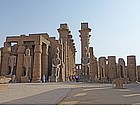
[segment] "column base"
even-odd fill
[[[29,77],[27,76],[23,76],[25,77],[21,77],[21,83],[26,83],[30,82],[29,79]]]
[[[102,77],[100,82],[103,83],[108,83],[107,77]]]
[[[30,82],[35,83],[42,83],[42,81],[37,79],[32,79],[32,81]]]
[[[52,76],[49,77],[49,82],[55,82],[60,82],[60,79],[58,77],[57,81],[56,81],[56,77]]]

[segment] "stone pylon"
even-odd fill
[[[86,58],[87,60],[86,56],[87,57],[91,56],[89,54],[89,40],[91,35],[88,34],[92,31],[91,30],[88,26],[88,23],[81,23],[81,30],[79,30],[80,34],[80,36],[79,36],[81,39],[81,64],[85,63],[84,62]],[[85,71],[84,73],[86,67],[87,71],[87,73],[86,73],[88,77],[89,75],[89,67],[87,63],[87,66],[84,66],[82,65],[82,70],[84,76],[85,74],[84,75]]]

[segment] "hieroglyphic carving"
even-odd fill
[[[87,75],[88,74],[88,70],[89,60],[89,55],[87,47],[85,47],[85,54],[82,58],[82,64],[84,67],[84,75]]]
[[[57,83],[60,73],[60,70],[61,60],[59,56],[59,49],[57,46],[56,53],[56,54],[53,60],[52,61],[52,76],[55,77]]]
[[[9,73],[10,77],[13,73],[14,66],[16,66],[16,56],[12,55],[9,57],[8,67],[9,65],[10,69],[10,75]]]
[[[30,49],[28,47],[25,52],[26,55],[24,55],[24,65],[22,66],[24,66],[26,70],[25,72],[25,74],[26,72],[25,77],[29,76],[29,69],[31,66],[31,62]]]

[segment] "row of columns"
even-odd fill
[[[33,69],[32,78],[32,82],[41,82],[41,78],[43,74],[44,75],[48,76],[48,50],[47,46],[43,46],[39,44],[35,44],[34,55]],[[23,63],[24,59],[25,47],[24,45],[19,45],[18,47],[17,56],[16,73],[16,78],[17,82],[20,82],[20,80],[23,75]],[[11,47],[10,43],[6,42],[4,45],[4,47],[2,51],[2,64],[1,75],[3,75],[4,76],[9,74],[9,70],[8,63],[11,52]],[[43,47],[43,52],[42,50]]]
[[[134,56],[127,56],[127,66],[125,66],[125,62],[123,58],[119,58],[118,61],[118,63],[116,63],[116,57],[114,56],[108,56],[108,59],[105,58],[107,57],[100,57],[98,62],[99,66],[99,80],[103,81],[102,80],[102,78],[107,78],[109,82],[112,82],[114,79],[119,78],[128,78],[130,82],[135,82],[137,79],[137,74],[136,57]]]
[[[60,24],[60,28],[58,29],[59,35],[59,37],[61,41],[63,48],[63,54],[62,52],[63,57],[62,62],[64,64],[63,66],[64,70],[63,72],[65,73],[63,73],[65,76],[65,81],[69,81],[69,77],[73,75],[75,75],[75,52],[76,48],[75,50],[75,45],[73,41],[71,33],[67,24]]]

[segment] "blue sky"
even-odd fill
[[[140,0],[88,0],[84,1],[80,0],[34,0],[0,0],[0,46],[3,46],[6,36],[12,35],[16,35],[34,33],[47,32],[51,36],[56,36],[58,39],[58,34],[57,29],[60,23],[68,23],[69,26],[76,44],[76,47],[78,52],[76,58],[77,62],[80,63],[80,44],[79,31],[81,22],[88,22],[90,27],[92,30],[91,34],[92,36],[90,40],[90,46],[94,47],[94,53],[96,57],[112,55],[126,59],[126,55],[136,55],[137,60],[137,64],[140,64],[140,50],[139,52],[140,44]]]

